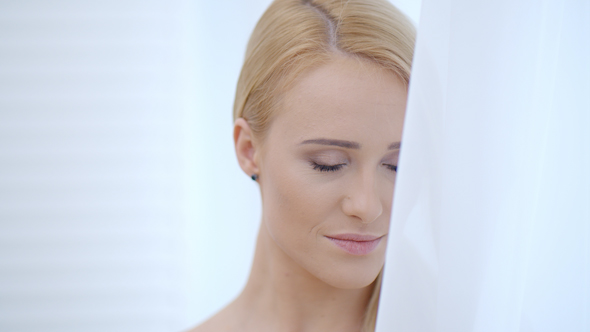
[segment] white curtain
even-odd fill
[[[590,1],[580,0],[515,1],[425,0],[422,6],[398,179],[396,187],[377,331],[437,331],[460,332],[465,331],[590,332],[590,142]]]

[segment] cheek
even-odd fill
[[[384,212],[386,212],[390,213],[391,211],[394,196],[395,184],[395,175],[394,175],[392,180],[390,181],[384,181],[384,184],[381,189],[381,197],[385,198],[384,199],[383,201],[384,203]]]
[[[295,251],[300,254],[311,250],[318,233],[322,228],[323,224],[332,214],[337,213],[337,199],[329,188],[319,186],[310,180],[310,170],[303,167],[295,162],[283,162],[288,158],[282,158],[276,154],[265,167],[264,171],[263,194],[263,217],[269,232],[275,241],[286,251]]]
[[[395,176],[391,177],[391,176],[387,179],[385,179],[380,187],[379,192],[383,206],[383,213],[380,220],[388,225],[390,221],[393,203],[394,197],[395,180]]]

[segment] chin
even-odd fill
[[[328,273],[318,277],[321,279],[321,280],[333,287],[343,289],[359,289],[364,288],[372,284],[377,278],[382,267],[381,267],[375,271],[371,271],[372,273],[356,273],[349,271],[351,273]]]
[[[317,271],[316,277],[332,287],[343,289],[357,289],[364,288],[372,284],[377,278],[383,267],[383,260],[377,258],[378,262],[373,261],[378,257],[354,257],[357,259],[351,262],[347,262],[327,264],[321,270]],[[361,261],[366,258],[366,261]]]

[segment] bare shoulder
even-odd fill
[[[222,310],[199,325],[185,332],[235,332],[240,330],[237,323],[237,318],[230,306]]]
[[[185,332],[233,332],[237,331],[233,326],[233,324],[224,321],[220,319],[217,319],[217,314],[194,328]]]

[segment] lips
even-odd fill
[[[370,235],[350,234],[340,234],[336,235],[324,236],[327,238],[333,243],[340,248],[352,255],[360,256],[369,254],[371,252],[378,246],[383,237],[374,236]]]

